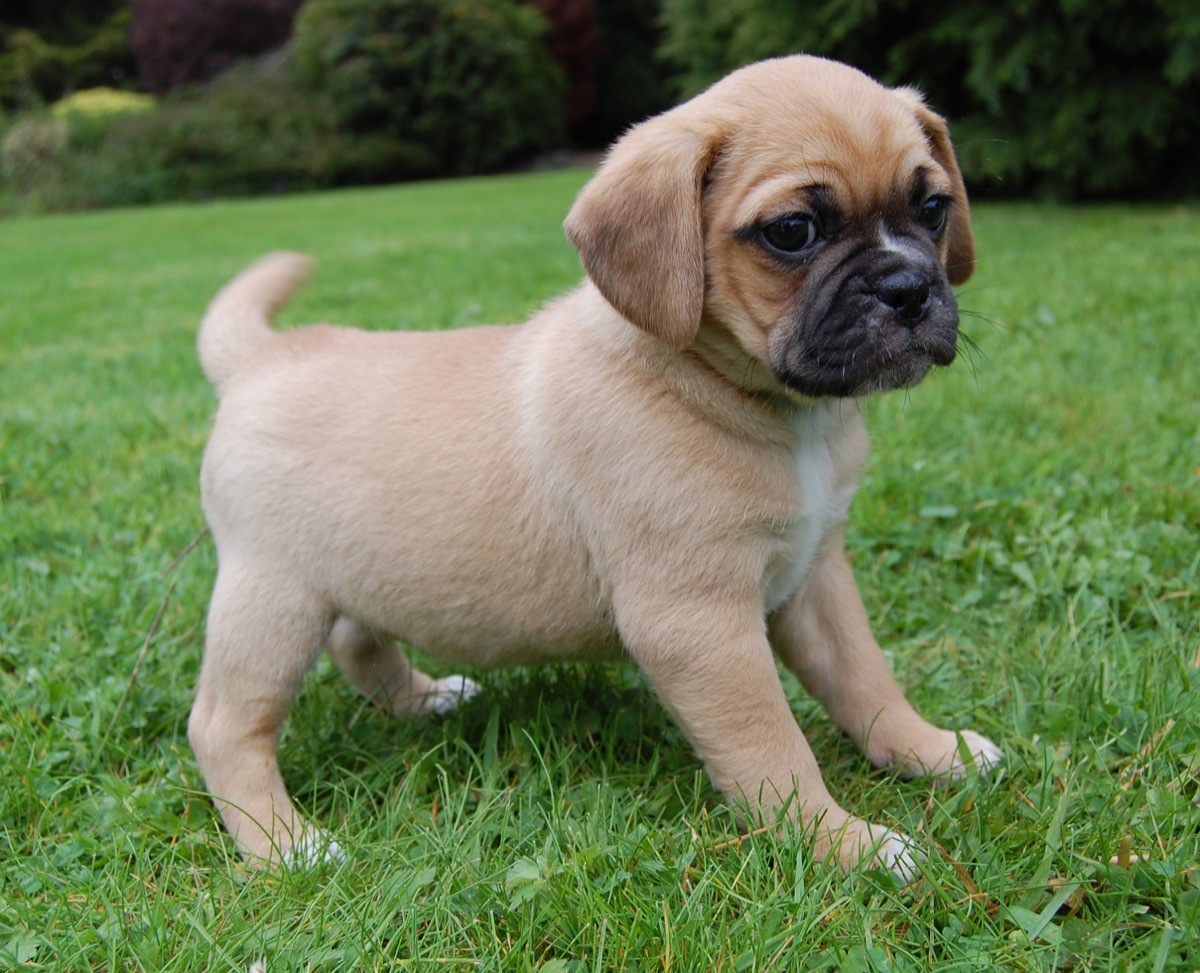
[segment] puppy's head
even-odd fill
[[[703,345],[705,334],[732,335],[742,350],[767,367],[771,380],[805,397],[853,396],[916,384],[933,364],[947,365],[955,356],[958,310],[950,285],[966,281],[974,267],[974,252],[966,194],[944,122],[910,89],[887,89],[852,68],[820,58],[797,56],[766,61],[735,72],[693,100],[633,128],[616,146],[569,213],[565,228],[594,284],[621,315],[674,348]]]

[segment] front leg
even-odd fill
[[[897,766],[908,776],[930,775],[956,777],[966,772],[957,742],[960,735],[976,766],[983,771],[1003,759],[1001,748],[975,732],[942,730],[923,719],[907,701],[869,627],[864,605],[844,553],[844,535],[840,528],[827,539],[802,590],[771,618],[770,639],[783,662],[799,677],[809,692],[823,704],[835,722],[877,767]]]
[[[814,833],[818,857],[836,856],[848,865],[867,855],[907,880],[916,872],[910,839],[852,816],[839,806],[827,789],[813,754],[787,703],[767,638],[758,594],[740,604],[718,601],[675,603],[668,608],[639,603],[633,610],[618,611],[618,623],[627,648],[649,678],[657,694],[691,742],[714,783],[732,801],[745,804],[757,820],[772,824],[783,807]]]

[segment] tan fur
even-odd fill
[[[819,850],[853,861],[875,842],[880,860],[904,874],[913,866],[908,842],[849,815],[833,800],[783,694],[772,647],[874,762],[916,772],[961,773],[957,736],[924,722],[906,702],[872,636],[843,552],[841,526],[867,456],[867,438],[856,399],[808,399],[783,387],[766,364],[808,286],[803,274],[788,277],[734,231],[815,180],[832,188],[853,218],[868,218],[919,165],[956,197],[955,223],[939,246],[964,278],[973,259],[962,183],[938,119],[908,93],[892,93],[843,65],[797,56],[744,69],[698,98],[629,132],[580,196],[566,223],[591,279],[523,325],[436,333],[371,333],[326,326],[270,333],[265,320],[308,272],[305,258],[274,254],[236,278],[215,300],[200,333],[201,360],[221,400],[202,475],[203,504],[220,553],[204,662],[189,732],[210,790],[242,852],[267,859],[307,854],[318,837],[289,802],[274,754],[280,729],[303,675],[325,644],[361,692],[382,696],[397,714],[423,713],[443,687],[409,665],[392,636],[455,662],[483,667],[584,658],[634,658],[696,749],[718,789],[767,819],[784,804],[816,833]],[[970,733],[966,744],[981,765],[998,758],[996,747]]]

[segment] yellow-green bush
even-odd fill
[[[129,114],[138,114],[153,110],[156,104],[155,99],[149,95],[106,87],[96,87],[82,90],[60,100],[51,106],[50,112],[55,118],[70,122],[76,120],[101,120]]]

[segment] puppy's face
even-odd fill
[[[568,217],[567,229],[601,291],[629,319],[679,348],[730,334],[740,348],[766,367],[765,379],[804,397],[852,396],[913,385],[935,364],[946,365],[955,357],[958,311],[950,286],[969,277],[974,261],[966,195],[944,124],[912,91],[886,89],[855,70],[816,58],[796,57],[764,62],[736,73],[694,100],[635,129],[623,140]],[[630,264],[614,251],[633,245],[639,264]]]

